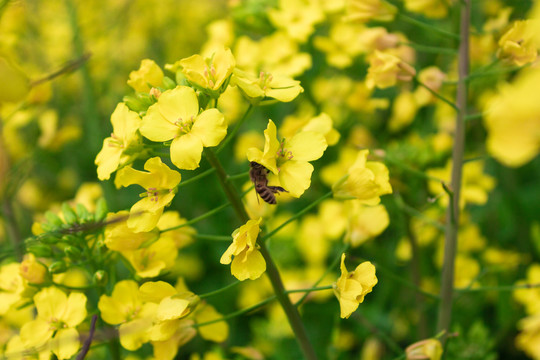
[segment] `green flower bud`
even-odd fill
[[[76,204],[76,212],[78,216],[78,217],[82,223],[89,221],[89,220],[93,220],[92,218],[92,214],[81,204]]]
[[[107,283],[108,279],[107,273],[103,270],[99,270],[95,272],[93,276],[93,282],[96,284],[100,285],[104,285]]]
[[[67,224],[72,224],[77,222],[78,220],[77,214],[75,212],[67,203],[63,203],[61,207],[64,218]]]
[[[65,262],[63,261],[56,261],[51,264],[48,269],[50,273],[55,274],[62,273],[66,271],[67,270],[67,266]]]
[[[148,107],[142,102],[140,100],[133,96],[123,96],[123,101],[129,109],[138,113],[144,111],[146,111]]]
[[[48,211],[45,213],[45,217],[47,221],[47,222],[55,227],[59,227],[63,225],[64,224],[62,220],[54,213],[50,211]]]
[[[34,254],[37,257],[51,257],[52,255],[52,250],[50,246],[42,244],[35,244],[27,247],[27,252]]]
[[[103,197],[97,200],[96,206],[95,217],[96,221],[100,221],[106,218],[108,211],[108,209],[106,201]]]
[[[74,261],[79,260],[82,254],[81,250],[76,247],[72,246],[68,246],[64,249],[64,253],[68,256],[70,260]]]
[[[163,79],[163,85],[165,89],[174,89],[177,85],[175,81],[170,78],[165,76]]]

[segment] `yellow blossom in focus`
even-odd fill
[[[144,168],[147,172],[136,170],[130,167],[125,167],[118,172],[115,181],[117,187],[125,187],[133,184],[137,184],[141,186],[146,190],[142,199],[131,207],[127,226],[136,232],[151,231],[157,224],[165,206],[168,206],[175,196],[176,188],[181,179],[180,173],[170,169],[167,165],[163,163],[159,157],[155,157],[146,161]]]
[[[286,138],[290,138],[300,131],[312,131],[320,133],[324,135],[328,145],[331,146],[336,144],[340,138],[340,134],[333,126],[333,121],[329,115],[323,112],[317,116],[313,116],[309,115],[305,116],[301,115],[297,116],[292,115],[285,118],[280,130],[281,135]]]
[[[178,253],[177,248],[173,239],[167,236],[165,237],[160,237],[160,239],[145,247],[141,247],[134,250],[121,251],[122,255],[129,261],[138,276],[145,278],[149,278],[158,276],[162,270],[170,268],[173,266]]]
[[[324,136],[320,133],[312,131],[301,131],[289,139],[284,139],[281,143],[277,140],[276,133],[276,126],[270,119],[267,128],[264,132],[265,136],[265,144],[263,152],[256,148],[249,148],[247,154],[248,160],[256,162],[264,166],[276,176],[269,176],[269,181],[279,180],[279,185],[289,192],[291,196],[298,198],[308,189],[311,183],[311,175],[314,169],[309,162],[319,159],[327,148],[327,144]]]
[[[224,90],[223,86],[230,77],[235,66],[235,60],[229,48],[221,48],[213,54],[211,58],[204,58],[200,55],[196,54],[188,58],[180,60],[180,64],[183,72],[189,82],[200,89],[207,90],[216,97]]]
[[[417,342],[409,346],[405,349],[406,355],[406,360],[440,360],[443,353],[443,349],[441,344],[439,340],[431,338],[433,339],[428,339]]]
[[[200,113],[198,98],[194,90],[186,86],[179,86],[174,89],[163,92],[156,103],[149,107],[147,112],[143,119],[140,129],[142,135],[152,141],[161,142],[172,140],[170,147],[171,162],[180,169],[192,170],[198,167],[204,147],[213,147],[218,145],[227,133],[227,127],[224,120],[224,116],[215,108],[205,110]]]
[[[119,103],[111,116],[111,122],[113,126],[113,133],[103,141],[103,147],[96,157],[95,162],[97,168],[98,178],[101,180],[107,180],[112,172],[134,160],[138,155],[137,150],[142,144],[142,137],[137,133],[142,121],[136,112],[132,111],[123,103]]]
[[[300,82],[284,76],[273,76],[272,74],[261,72],[258,78],[248,73],[238,69],[235,69],[231,81],[231,85],[236,85],[250,102],[254,104],[258,103],[266,97],[275,99],[282,102],[289,102],[295,99],[299,94],[303,92],[303,88],[300,86]]]
[[[129,76],[129,80],[127,82],[128,85],[133,88],[136,92],[147,93],[151,90],[152,87],[161,87],[163,83],[163,79],[164,75],[160,67],[152,60],[148,59],[141,60],[141,65],[137,71],[132,71]]]
[[[518,66],[522,66],[528,63],[535,61],[538,55],[538,45],[533,40],[535,26],[533,24],[533,20],[526,20],[522,21],[516,21],[513,25],[500,39],[498,43],[500,47],[496,55],[500,58]]]
[[[159,236],[156,230],[148,232],[135,232],[127,226],[127,219],[129,215],[129,211],[120,211],[120,212],[108,214],[106,220],[110,222],[105,229],[104,238],[104,242],[108,249],[119,251],[126,251],[138,249],[142,243],[155,240]]]
[[[362,150],[358,152],[356,160],[353,165],[349,168],[347,176],[346,175],[332,186],[334,197],[338,199],[347,199],[356,198],[366,205],[377,205],[380,201],[380,196],[387,194],[392,193],[392,188],[389,182],[389,173],[387,168],[382,162],[366,161],[370,150]]]
[[[340,317],[343,318],[348,318],[358,307],[364,300],[365,295],[371,292],[373,287],[377,284],[377,278],[375,274],[375,267],[369,262],[364,262],[357,266],[354,271],[348,272],[345,263],[345,254],[342,254],[341,261],[341,275],[337,281],[334,288],[335,294],[339,301],[341,310]]]
[[[377,87],[383,89],[396,85],[399,80],[404,82],[411,81],[416,74],[415,68],[403,61],[398,57],[390,53],[376,50],[369,58],[369,66],[366,78],[366,84],[368,88],[372,88]]]
[[[260,218],[257,220],[250,220],[232,233],[233,242],[224,253],[220,260],[220,264],[230,264],[232,260],[231,272],[237,279],[242,281],[248,279],[254,280],[260,277],[266,269],[266,263],[261,253],[257,248],[256,240],[260,231],[259,225],[262,219]],[[233,255],[235,259],[231,260]]]
[[[37,261],[33,253],[27,253],[25,257],[20,266],[20,273],[22,277],[32,284],[41,284],[45,282],[47,274],[47,269],[44,265]]]
[[[346,15],[345,19],[349,21],[367,22],[370,21],[382,21],[387,22],[393,20],[398,9],[393,5],[383,0],[348,0],[346,7]]]
[[[487,130],[487,149],[497,160],[507,166],[516,167],[524,165],[535,157],[540,151],[540,103],[535,95],[540,81],[540,69],[527,69],[522,71],[512,83],[502,85],[494,96],[487,102],[484,111],[486,115],[483,120]]]
[[[434,18],[439,19],[443,18],[447,16],[448,10],[447,3],[439,0],[404,0],[405,7],[408,11],[422,14],[429,18]]]

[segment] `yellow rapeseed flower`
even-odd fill
[[[400,81],[411,81],[416,74],[415,69],[411,66],[392,53],[375,50],[374,53],[369,56],[369,66],[366,78],[366,86],[371,89],[377,87],[382,89],[396,85]]]
[[[136,71],[132,71],[129,76],[129,80],[127,82],[128,85],[138,92],[148,93],[152,87],[158,87],[162,86],[164,76],[163,72],[159,66],[152,60],[148,59],[141,60],[140,68]]]
[[[195,86],[202,89],[207,90],[216,97],[225,90],[222,87],[231,75],[235,65],[235,60],[230,49],[222,48],[215,52],[211,58],[204,58],[200,55],[196,54],[190,57],[183,59],[179,62],[182,67],[182,72],[190,83]]]

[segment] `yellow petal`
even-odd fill
[[[163,321],[177,319],[183,316],[187,315],[186,309],[187,310],[190,302],[186,299],[171,297],[167,297],[162,300],[159,305],[156,313],[156,317],[159,321]]]
[[[87,314],[86,307],[87,297],[82,293],[77,293],[73,292],[68,296],[64,314],[60,320],[61,320],[72,328],[80,324],[85,318]]]
[[[192,88],[185,86],[179,86],[174,89],[162,93],[156,105],[161,115],[169,122],[173,124],[180,120],[188,120],[196,117],[199,111],[199,106],[197,97],[195,92]]]
[[[20,332],[21,340],[26,348],[36,347],[40,347],[44,345],[52,336],[55,330],[53,329],[48,321],[39,318],[35,320],[25,323],[22,327]]]
[[[191,133],[188,133],[173,140],[170,150],[172,163],[180,169],[193,170],[199,167],[201,156],[203,149],[203,144],[201,139]]]
[[[323,154],[327,147],[326,139],[321,133],[306,131],[297,134],[291,139],[285,143],[285,148],[293,153],[293,160],[300,161],[311,161],[319,159]]]
[[[158,303],[165,298],[173,295],[177,293],[176,289],[168,283],[161,281],[155,282],[147,282],[140,286],[139,290],[142,301]]]
[[[50,287],[42,290],[34,296],[34,301],[39,317],[46,320],[56,319],[60,319],[67,304],[67,297],[65,293],[59,289],[55,287]]]
[[[218,145],[225,136],[227,132],[227,126],[226,126],[223,114],[216,109],[209,109],[200,114],[196,119],[191,129],[190,133],[200,138],[204,147],[212,147]]]
[[[123,148],[109,144],[115,139],[108,137],[103,141],[103,145],[101,150],[96,157],[95,162],[97,166],[97,172],[99,180],[107,180],[110,178],[110,174],[118,168],[123,150]]]
[[[217,342],[222,342],[226,340],[228,336],[229,332],[229,325],[224,321],[219,322],[198,328],[200,334],[202,338],[212,341]],[[195,315],[195,319],[197,323],[203,323],[219,319],[223,317],[213,306],[206,304],[202,308],[198,308]]]
[[[61,329],[56,333],[54,337],[51,341],[50,345],[52,352],[56,355],[59,360],[68,359],[72,357],[78,350],[80,346],[79,334],[76,330],[72,328],[66,329]]]
[[[122,346],[126,349],[130,351],[134,351],[140,348],[143,344],[149,340],[149,336],[148,332],[151,327],[152,323],[150,318],[145,318],[141,319],[137,319],[124,324],[120,325],[119,330],[120,342]]]
[[[171,140],[179,134],[180,129],[175,123],[176,120],[169,120],[163,116],[160,111],[159,104],[156,103],[148,108],[147,114],[143,117],[140,127],[140,131],[143,136],[152,141],[161,142]]]
[[[282,187],[289,191],[290,195],[297,198],[301,196],[307,188],[308,189],[311,183],[311,175],[314,169],[312,165],[307,162],[290,160],[284,163],[279,170],[279,179]]]
[[[246,250],[236,256],[232,262],[231,268],[231,272],[237,279],[242,281],[248,279],[254,280],[258,278],[265,272],[266,268],[266,263],[262,255],[257,249],[249,252]]]
[[[5,102],[14,102],[23,100],[30,90],[29,81],[25,74],[11,64],[4,58],[0,56],[0,79],[2,79],[0,86],[0,103]]]

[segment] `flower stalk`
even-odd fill
[[[266,262],[266,271],[271,283],[276,297],[283,309],[288,319],[290,325],[302,350],[305,359],[313,360],[317,359],[314,349],[310,342],[305,328],[297,309],[291,302],[284,287],[280,274],[266,246],[265,241],[259,241],[260,251]],[[237,191],[232,184],[228,181],[228,177],[219,160],[211,149],[205,148],[205,154],[207,159],[213,168],[215,168],[218,179],[237,216],[242,223],[245,223],[250,219],[243,205],[240,197]]]
[[[457,111],[452,159],[451,188],[453,196],[451,196],[446,216],[445,241],[443,266],[441,282],[440,300],[438,312],[437,332],[444,331],[449,332],[452,314],[452,307],[453,303],[455,259],[457,251],[457,238],[459,223],[460,207],[459,203],[460,199],[462,172],[465,142],[465,122],[467,114],[467,79],[469,71],[469,38],[470,16],[470,0],[462,0],[460,4],[461,8],[460,29],[460,39],[458,65],[458,81],[456,99]]]

